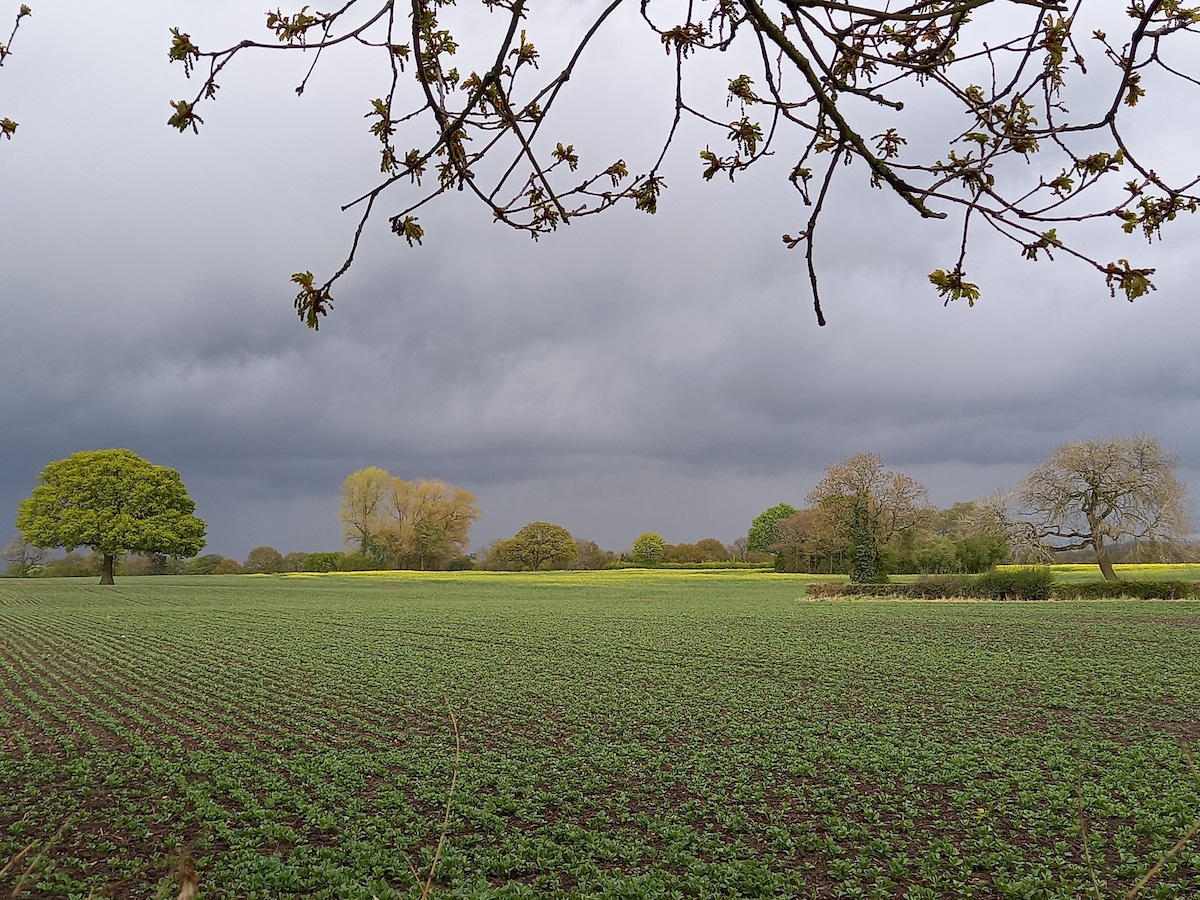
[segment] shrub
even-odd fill
[[[1028,567],[1008,567],[983,573],[973,580],[975,595],[997,600],[1014,600],[1037,601],[1050,599],[1054,587],[1053,576],[1049,568],[1042,566],[1030,566]]]
[[[914,583],[868,584],[848,582],[836,583],[810,583],[805,587],[809,597],[855,596],[862,597],[904,597],[920,599],[985,598],[1004,600],[1018,599],[1027,600],[1049,599],[1052,577],[1046,568],[993,571],[976,577],[962,575],[923,578]]]
[[[478,566],[475,558],[469,555],[453,558],[447,563],[445,567],[447,571],[468,571],[476,569]]]
[[[1172,581],[1107,581],[1055,584],[1050,570],[1044,567],[997,569],[978,576],[949,576],[919,579],[916,583],[879,585],[847,583],[811,583],[805,586],[807,595],[813,597],[857,596],[862,597],[907,597],[927,599],[980,598],[999,600],[1069,600],[1111,598],[1126,598],[1146,600],[1200,599],[1200,582]]]
[[[211,575],[245,574],[245,570],[239,562],[231,558],[224,558],[212,569]]]
[[[378,570],[382,568],[379,562],[370,555],[359,552],[340,554],[336,562],[336,570],[343,572],[369,571]],[[316,554],[323,557],[323,554]]]
[[[340,552],[319,552],[307,554],[302,567],[303,572],[330,572],[337,571],[340,559],[345,555]]]
[[[905,597],[922,596],[915,591],[916,585],[906,584],[891,584],[843,582],[839,583],[810,583],[806,585],[806,594],[811,597],[830,597],[845,596],[868,597],[890,597],[901,596]]]
[[[918,579],[912,586],[919,597],[932,599],[966,598],[979,596],[979,589],[976,585],[976,579],[961,575],[951,575]]]
[[[221,554],[206,554],[206,555],[190,560],[186,563],[185,572],[190,575],[209,575],[213,573],[217,566],[223,562],[224,558]]]

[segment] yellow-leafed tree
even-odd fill
[[[451,560],[463,555],[469,545],[468,530],[480,515],[476,496],[471,492],[440,480],[402,480],[377,467],[370,467],[353,472],[342,484],[340,514],[345,542],[390,568],[439,569]]]

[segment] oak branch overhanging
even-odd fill
[[[674,112],[663,124],[663,144],[643,168],[604,160],[579,174],[585,152],[554,131],[552,112],[597,33],[635,0],[611,0],[581,31],[562,69],[546,78],[530,31],[537,23],[526,0],[480,0],[484,10],[506,16],[484,68],[463,73],[456,64],[464,49],[439,19],[439,10],[454,0],[349,0],[334,11],[267,12],[268,40],[242,40],[222,50],[202,51],[185,32],[173,28],[169,56],[202,82],[193,99],[173,101],[169,124],[185,133],[204,123],[197,110],[216,98],[218,76],[244,51],[283,51],[309,54],[311,61],[295,93],[302,95],[323,53],[347,50],[377,54],[384,60],[379,95],[365,104],[369,130],[379,143],[377,185],[341,208],[360,210],[348,253],[340,267],[323,282],[309,271],[294,273],[296,313],[313,330],[332,307],[332,287],[352,266],[365,228],[385,193],[399,209],[387,217],[392,231],[412,246],[425,238],[417,211],[448,190],[465,191],[482,203],[496,220],[536,237],[626,202],[653,215],[666,187],[661,170],[685,117],[712,127],[720,142],[698,150],[702,178],[735,177],[751,166],[780,160],[805,212],[802,228],[782,237],[787,248],[804,247],[815,313],[824,325],[814,251],[823,211],[837,180],[858,172],[926,218],[954,218],[962,224],[957,257],[928,276],[943,301],[979,299],[980,286],[967,280],[965,265],[973,223],[981,223],[1017,246],[1029,261],[1062,252],[1103,274],[1108,290],[1132,301],[1152,290],[1154,269],[1093,254],[1072,227],[1093,220],[1112,220],[1122,231],[1152,240],[1181,213],[1197,210],[1199,175],[1163,176],[1164,163],[1134,151],[1125,136],[1130,110],[1169,80],[1200,88],[1200,80],[1178,62],[1200,59],[1195,42],[1200,11],[1172,0],[1131,3],[1119,38],[1091,25],[1096,5],[1035,0],[929,0],[890,10],[882,3],[829,0],[695,0],[684,5],[641,0],[637,12],[674,62]],[[729,74],[724,96],[694,101],[685,74],[700,57],[722,65],[734,44],[750,46],[754,71]],[[904,134],[944,123],[936,159],[912,151]],[[1083,91],[1108,97],[1099,117],[1076,119],[1070,109]],[[882,109],[890,124],[868,137],[866,110],[876,122]],[[1038,167],[1012,164],[1037,156]]]

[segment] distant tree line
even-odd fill
[[[1199,560],[1185,488],[1175,475],[1178,457],[1161,449],[1154,437],[1137,435],[1072,442],[1059,447],[1011,490],[939,510],[929,502],[926,487],[907,475],[886,469],[878,454],[860,454],[828,467],[801,507],[779,502],[753,519],[746,536],[726,545],[716,538],[671,545],[655,532],[643,532],[628,551],[617,553],[576,537],[560,524],[532,521],[510,538],[493,541],[477,554],[468,554],[470,526],[480,515],[474,493],[438,480],[404,481],[374,466],[353,472],[342,485],[339,515],[348,552],[282,553],[269,546],[255,547],[243,562],[216,554],[185,558],[203,547],[204,523],[192,515],[193,505],[175,471],[152,465],[126,450],[80,453],[47,466],[32,497],[21,505],[16,538],[0,552],[5,574],[18,577],[96,575],[154,575],[265,574],[396,569],[529,571],[626,567],[771,565],[783,572],[848,574],[853,582],[869,584],[899,573],[949,575],[985,572],[1000,563],[1086,558],[1097,563],[1105,579],[1115,579],[1114,563]],[[127,494],[141,497],[136,517],[113,499]],[[47,548],[67,547],[66,556],[48,559]],[[92,547],[85,557],[75,548]]]
[[[161,554],[130,554],[114,561],[114,574],[128,576],[177,575],[277,574],[303,572],[362,571],[380,568],[373,560],[360,554],[340,552],[294,552],[283,554],[268,545],[252,549],[244,561],[214,553],[187,559]],[[49,558],[47,552],[30,544],[19,533],[0,552],[0,560],[4,574],[10,577],[64,577],[97,576],[103,571],[104,556],[95,551],[84,554],[73,550],[58,558]]]
[[[886,470],[878,454],[861,454],[828,467],[801,510],[783,502],[762,512],[750,525],[747,548],[772,553],[778,570],[849,574],[852,582],[867,583],[883,580],[891,573],[954,574],[983,572],[1004,561],[1040,562],[1072,552],[1097,563],[1106,581],[1117,578],[1112,566],[1118,561],[1193,561],[1199,559],[1185,487],[1175,476],[1178,457],[1160,448],[1156,439],[1145,434],[1070,442],[1059,447],[1013,489],[939,510],[929,503],[925,486],[901,473]]]

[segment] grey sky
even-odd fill
[[[472,532],[473,547],[546,519],[618,551],[647,529],[675,542],[738,537],[761,509],[783,500],[799,505],[826,465],[865,451],[925,482],[943,506],[1007,486],[1064,440],[1144,430],[1181,454],[1185,481],[1200,490],[1195,222],[1178,223],[1161,246],[1116,234],[1109,253],[1159,266],[1158,292],[1133,305],[1111,298],[1096,274],[1070,262],[1026,264],[1012,246],[980,241],[967,267],[986,292],[977,307],[942,306],[924,276],[954,263],[956,226],[925,222],[848,171],[818,245],[829,327],[815,327],[799,252],[786,252],[778,236],[801,227],[805,213],[776,165],[731,184],[701,181],[695,147],[717,137],[689,131],[677,149],[658,216],[623,210],[579,222],[538,243],[491,224],[487,211],[456,195],[422,213],[426,244],[411,250],[377,218],[318,335],[303,329],[291,310],[291,271],[329,272],[344,256],[354,220],[337,207],[371,185],[377,159],[362,116],[375,89],[361,65],[334,61],[295,99],[302,61],[246,57],[226,74],[199,137],[167,128],[168,103],[196,90],[166,58],[170,26],[182,26],[206,49],[260,30],[262,16],[232,2],[146,2],[106,7],[37,3],[0,75],[0,112],[22,123],[14,141],[0,143],[0,508],[11,518],[45,463],[79,450],[122,446],[180,471],[209,527],[209,550],[241,558],[258,543],[289,551],[338,547],[337,486],[354,469],[375,464],[405,478],[443,478],[477,492],[484,515]],[[593,70],[571,82],[580,113],[561,129],[594,162],[651,150],[670,96],[661,48],[634,23],[623,23],[597,45],[621,72],[598,88]],[[1192,161],[1197,117],[1174,115],[1179,127],[1154,131],[1166,160]]]

